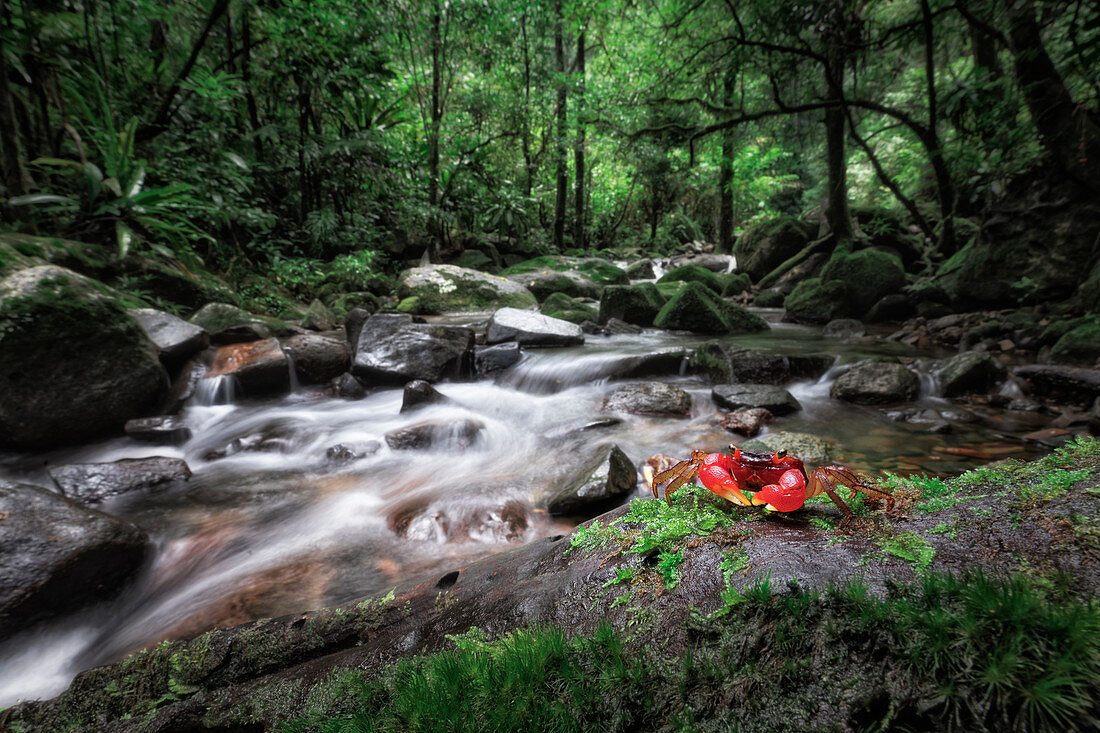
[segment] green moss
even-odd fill
[[[1092,365],[1100,356],[1100,318],[1093,318],[1080,323],[1060,337],[1054,344],[1049,355],[1052,361],[1064,363],[1082,363]]]
[[[768,330],[767,323],[757,315],[717,297],[713,291],[698,282],[688,282],[662,307],[652,323],[659,328],[683,330],[707,333],[744,333]]]
[[[788,319],[798,322],[821,324],[839,318],[847,317],[851,312],[845,283],[838,280],[824,281],[820,278],[810,278],[798,284],[785,299],[783,304]]]
[[[717,295],[722,292],[724,283],[722,278],[716,273],[697,265],[684,265],[671,269],[658,279],[657,283],[682,282],[697,282],[707,287]]]
[[[545,315],[578,324],[586,320],[595,322],[599,316],[596,308],[576,300],[561,292],[556,292],[549,295],[540,307],[540,312]]]
[[[400,300],[394,309],[396,312],[403,313],[419,313],[421,308],[420,304],[421,300],[418,296],[411,296]]]
[[[650,326],[666,300],[655,285],[650,282],[634,285],[610,285],[605,287],[601,294],[598,315],[598,323],[605,323],[611,318],[617,318],[637,325]]]
[[[723,297],[731,297],[739,295],[743,292],[752,291],[752,281],[748,274],[744,273],[731,273],[719,276],[722,283],[720,292]]]
[[[898,557],[910,563],[916,571],[925,571],[930,565],[935,553],[934,548],[925,540],[914,532],[904,532],[878,540],[879,547],[887,554]]]

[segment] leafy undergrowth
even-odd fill
[[[1100,679],[1100,608],[1055,589],[1041,588],[1022,576],[998,581],[976,573],[965,577],[929,574],[917,585],[892,588],[886,598],[874,598],[859,581],[820,593],[804,591],[795,584],[776,594],[766,580],[738,595],[736,614],[696,620],[683,650],[664,654],[652,639],[634,648],[615,630],[605,625],[591,635],[569,639],[561,628],[515,630],[492,642],[478,629],[454,639],[455,650],[400,661],[375,678],[348,677],[347,715],[298,720],[283,729],[294,733],[325,732],[452,730],[572,730],[699,729],[794,730],[853,726],[861,729],[1048,730],[1087,729],[1097,726]]]

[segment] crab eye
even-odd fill
[[[787,450],[783,449],[785,450],[781,450],[777,451],[776,456],[778,459],[782,459],[786,457],[787,453]]]

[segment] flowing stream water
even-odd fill
[[[622,415],[619,423],[603,424],[602,399],[617,385],[608,378],[624,359],[661,350],[695,346],[705,338],[649,330],[638,336],[591,337],[580,347],[526,351],[522,361],[493,380],[436,385],[450,401],[401,414],[402,389],[382,389],[354,402],[300,389],[283,398],[236,400],[227,381],[209,379],[182,414],[194,437],[180,447],[148,446],[125,437],[42,456],[7,456],[0,464],[0,477],[50,486],[42,463],[101,462],[156,455],[183,457],[195,475],[158,491],[117,497],[98,508],[138,524],[153,537],[154,554],[144,571],[116,600],[41,625],[0,645],[0,706],[60,693],[78,671],[109,662],[164,639],[190,636],[211,628],[333,605],[389,589],[411,578],[445,573],[514,544],[569,531],[575,523],[550,517],[537,502],[595,442],[615,443],[640,467],[655,452],[686,457],[692,448],[723,449],[735,436],[717,427],[719,414],[702,379],[688,375],[661,377],[691,392],[694,408],[685,420]],[[941,413],[952,432],[929,434],[926,425],[894,422],[880,410],[830,400],[828,388],[847,363],[870,355],[912,353],[888,342],[848,344],[822,338],[817,329],[778,322],[781,311],[762,311],[774,330],[730,339],[745,346],[783,353],[833,353],[838,363],[821,379],[787,385],[804,409],[771,425],[770,429],[814,433],[837,444],[844,464],[877,476],[880,471],[954,473],[974,464],[942,449],[979,444],[1002,455],[1026,457],[1032,451],[1015,438],[1039,426],[1029,414],[962,408],[936,396],[934,380],[925,376],[917,407]],[[484,426],[471,447],[445,441],[428,450],[390,450],[382,438],[387,432],[427,420],[451,420],[472,419]],[[335,463],[328,453],[337,444],[362,457]]]

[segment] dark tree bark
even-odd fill
[[[429,180],[428,201],[430,210],[428,227],[429,243],[429,259],[433,262],[439,262],[442,236],[442,226],[438,208],[440,204],[440,135],[442,116],[442,25],[442,0],[433,0],[430,35],[431,55],[431,74],[430,117],[428,137],[429,151]]]
[[[243,46],[242,75],[248,119],[252,135],[252,141],[256,159],[262,161],[264,157],[264,151],[263,142],[256,133],[261,127],[258,108],[252,84],[252,72],[251,53],[253,45],[251,31],[251,13],[246,9],[242,17],[242,42]]]
[[[836,240],[851,239],[854,235],[847,195],[845,133],[845,117],[842,105],[844,97],[844,72],[847,61],[847,54],[845,42],[845,18],[839,7],[835,7],[827,21],[824,66],[829,99],[837,103],[825,109],[824,119],[826,134],[827,194],[824,214],[825,221],[829,231]]]
[[[1034,3],[1030,0],[1018,0],[1007,5],[1008,41],[1013,55],[1015,74],[1043,146],[1059,171],[1096,191],[1100,191],[1100,128],[1083,107],[1076,104],[1044,46],[1035,13]]]
[[[717,191],[719,202],[718,239],[718,252],[728,253],[732,252],[733,236],[733,202],[731,188],[733,177],[732,161],[735,151],[735,128],[728,128],[722,132],[721,143],[721,160],[719,168]],[[733,107],[736,78],[732,70],[726,70],[723,82],[723,104],[728,108]]]
[[[956,196],[953,183],[943,158],[941,144],[938,134],[938,108],[935,84],[934,39],[934,31],[932,14],[928,0],[921,0],[922,24],[927,95],[929,148],[937,181],[937,195],[941,213],[940,250],[946,254],[953,254],[957,248],[954,220],[956,204]]]
[[[575,173],[574,196],[574,222],[573,247],[585,248],[586,235],[585,230],[586,195],[585,180],[585,154],[586,132],[584,117],[585,103],[585,31],[583,26],[578,35],[576,67],[577,71],[577,111],[576,134],[574,145],[574,163]]]
[[[524,191],[527,198],[532,195],[535,173],[535,168],[531,148],[531,101],[531,72],[530,51],[527,32],[527,15],[525,11],[521,17],[521,29],[523,56],[524,90],[524,102],[522,118],[523,126],[521,140],[525,174],[524,181]]]
[[[567,101],[566,66],[565,61],[562,0],[555,0],[554,11],[555,15],[554,34],[555,69],[557,73],[557,96],[555,156],[556,168],[556,198],[552,237],[554,247],[559,251],[564,248],[564,238],[568,185],[566,130],[567,120]]]
[[[0,180],[8,196],[0,196],[0,202],[8,197],[25,194],[33,189],[34,181],[26,167],[20,134],[16,119],[14,100],[9,85],[10,72],[7,61],[7,53],[3,40],[6,30],[10,23],[10,11],[7,0],[0,0],[0,176]]]

